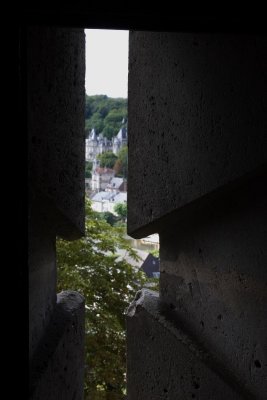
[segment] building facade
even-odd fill
[[[112,152],[117,155],[121,148],[127,145],[127,127],[122,127],[116,136],[110,140],[104,136],[101,132],[98,136],[94,128],[91,131],[88,138],[86,140],[86,161],[94,161],[98,155],[108,151]]]

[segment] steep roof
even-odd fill
[[[108,189],[116,189],[118,190],[121,186],[123,183],[123,178],[115,177],[113,177],[110,182],[107,186]]]
[[[140,269],[144,271],[148,277],[153,277],[153,273],[155,273],[159,272],[159,258],[155,257],[152,254],[148,254],[147,258],[145,260]]]
[[[97,193],[92,195],[91,200],[92,198],[92,201],[102,202],[103,201],[109,201],[116,204],[117,203],[122,203],[127,201],[127,193],[125,192],[115,193],[113,192],[101,191]]]
[[[113,193],[104,191],[100,191],[102,192],[99,192],[95,194],[91,197],[92,201],[95,201],[100,202],[104,200],[111,200],[114,195]]]
[[[97,139],[97,135],[95,129],[93,128],[90,133],[89,138],[91,140],[96,140]]]
[[[94,173],[103,175],[104,174],[115,174],[114,170],[109,168],[106,168],[99,167],[95,168],[95,169]]]
[[[127,192],[121,192],[117,193],[114,197],[114,200],[112,200],[116,203],[120,203],[127,202]]]
[[[122,127],[118,133],[117,136],[117,138],[121,140],[126,139],[127,139],[127,129],[124,127]]]

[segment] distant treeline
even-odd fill
[[[90,96],[86,95],[85,124],[85,134],[87,138],[92,128],[94,128],[97,134],[102,133],[106,138],[110,139],[116,135],[121,127],[126,125],[127,119],[127,99],[121,98],[110,98],[105,95],[98,95]]]

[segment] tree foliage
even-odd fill
[[[104,167],[111,168],[111,170],[114,166],[117,159],[117,156],[113,153],[110,151],[108,151],[97,155],[97,158],[100,162],[100,167]]]
[[[57,239],[58,290],[72,289],[78,291],[85,297],[86,331],[85,348],[86,352],[85,377],[85,400],[114,400],[123,399],[125,391],[126,355],[125,336],[125,318],[124,311],[134,297],[135,293],[145,283],[145,275],[133,267],[123,258],[116,255],[117,249],[124,249],[133,260],[137,260],[137,255],[124,238],[125,232],[121,229],[110,225],[91,208],[90,200],[86,200],[86,211],[85,236],[79,240],[68,242],[61,239]]]
[[[116,216],[112,213],[108,211],[103,211],[105,212],[100,212],[98,213],[100,217],[101,218],[103,219],[112,226],[113,226],[119,221],[119,217]]]
[[[159,258],[159,249],[154,249],[150,251],[150,255],[151,254],[155,257]]]
[[[114,168],[116,176],[120,176],[126,178],[127,178],[128,166],[128,148],[127,146],[123,146],[119,151],[117,155],[117,160],[115,163]]]
[[[105,95],[100,95],[90,96],[86,95],[85,116],[85,124],[86,138],[93,127],[95,129],[97,134],[102,133],[106,138],[110,139],[116,135],[121,127],[124,125],[122,123],[123,119],[126,123],[127,117],[127,99],[121,98],[110,98]]]
[[[85,168],[85,178],[91,178],[92,176],[92,165],[93,165],[91,161],[86,161]]]
[[[125,203],[118,203],[114,205],[114,210],[124,221],[127,217],[127,204]]]

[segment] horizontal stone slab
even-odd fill
[[[172,213],[245,176],[266,163],[267,141],[267,107],[266,94],[267,70],[265,66],[267,61],[266,37],[254,35],[151,32],[130,32],[129,63],[128,138],[129,148],[128,195],[128,234],[137,238],[159,231],[161,218],[169,214],[172,219]]]

